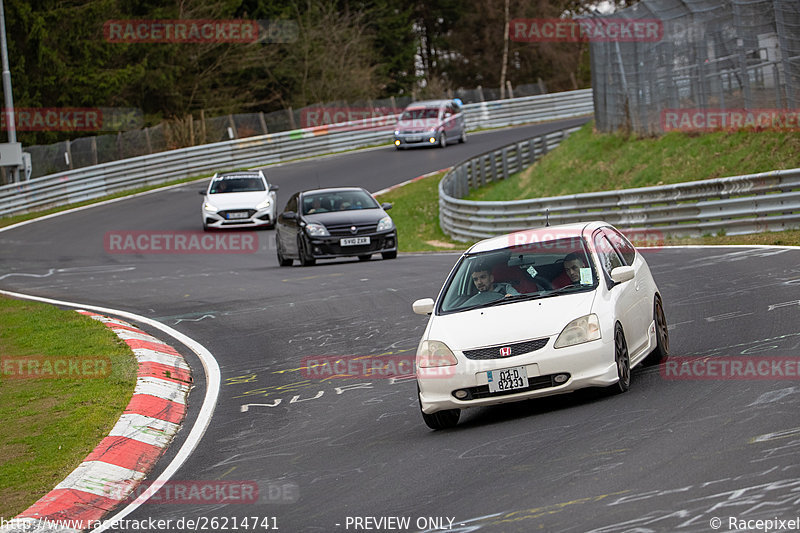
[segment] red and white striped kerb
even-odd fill
[[[138,362],[137,384],[130,402],[112,430],[84,460],[80,465],[50,492],[16,517],[16,522],[29,519],[31,523],[47,521],[82,521],[86,523],[99,520],[126,498],[146,476],[176,434],[186,413],[186,398],[191,386],[191,371],[183,357],[172,347],[126,322],[85,311],[77,311],[105,324],[130,346]]]

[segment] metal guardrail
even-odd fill
[[[649,238],[653,236],[693,237],[708,234],[725,234],[732,235],[800,228],[800,169],[774,171],[756,174],[688,182],[670,185],[511,201],[471,201],[462,199],[471,189],[520,171],[563,139],[573,129],[535,138],[479,156],[453,168],[439,183],[440,225],[445,233],[458,241],[469,241],[545,225],[549,219],[550,224],[574,223],[591,220],[603,220],[623,229],[635,230]]]
[[[264,165],[391,142],[393,129],[397,116],[389,116],[265,135],[157,153],[49,175],[23,182],[0,186],[0,217],[48,207],[64,205],[97,198],[120,191],[208,174],[215,171]],[[583,90],[464,105],[468,130],[575,117],[593,113],[592,90]]]

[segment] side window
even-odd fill
[[[287,203],[286,207],[285,207],[284,211],[292,211],[297,212],[298,204],[298,194],[294,194]]]
[[[612,246],[607,237],[600,233],[598,233],[595,237],[594,241],[598,257],[600,258],[603,269],[609,275],[614,268],[621,266],[623,266],[622,260]]]
[[[624,235],[611,228],[604,228],[604,232],[613,246],[617,250],[624,260],[627,265],[632,266],[636,255],[636,250],[627,239]]]

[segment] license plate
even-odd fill
[[[340,240],[340,246],[344,246],[367,245],[370,244],[370,237],[356,237],[352,238],[344,238]]]
[[[491,393],[501,392],[528,387],[528,379],[526,370],[524,366],[520,366],[500,370],[488,371],[487,374],[489,389]]]
[[[249,218],[247,212],[230,212],[232,213],[228,213],[228,219],[242,219]]]
[[[420,136],[409,136],[407,137],[406,138],[406,142],[418,142],[422,140],[422,137]]]

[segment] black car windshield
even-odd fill
[[[446,313],[487,306],[585,291],[594,289],[597,285],[597,276],[583,239],[575,237],[509,247],[504,249],[474,254],[463,257],[443,292],[439,312]]]
[[[303,214],[311,214],[352,210],[361,209],[372,209],[380,207],[372,196],[365,191],[356,190],[354,191],[345,191],[313,193],[305,194],[302,199],[302,210]]]
[[[266,191],[266,186],[263,179],[257,176],[250,177],[248,176],[223,176],[213,180],[209,193],[211,194],[241,192],[245,192]]]
[[[410,120],[429,119],[437,119],[439,114],[439,109],[432,107],[430,108],[421,108],[407,109],[402,115],[400,119],[406,121]]]

